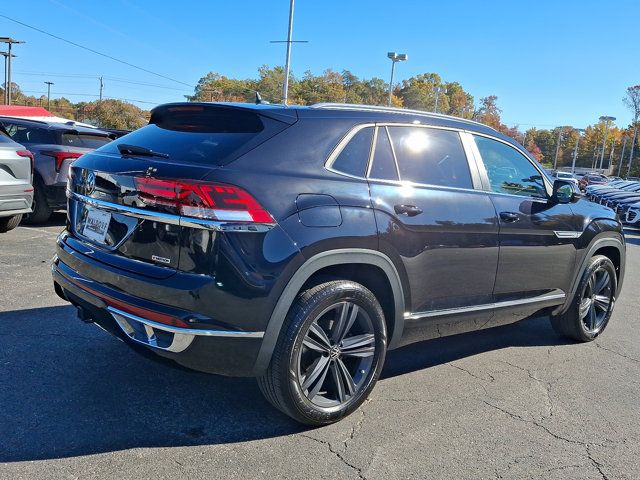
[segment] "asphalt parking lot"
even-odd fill
[[[130,351],[125,345],[75,318],[74,309],[58,299],[51,288],[49,263],[64,217],[56,214],[52,223],[42,228],[21,227],[0,237],[0,479],[150,478],[364,478],[371,479],[450,478],[640,479],[640,339],[638,293],[640,286],[640,231],[627,231],[628,251],[626,283],[609,328],[592,344],[568,344],[552,331],[546,318],[532,318],[514,325],[409,346],[389,354],[382,379],[360,411],[336,425],[315,429],[303,428],[273,409],[263,399],[253,379],[229,379],[161,366]]]

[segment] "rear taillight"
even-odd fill
[[[80,153],[65,152],[51,151],[42,151],[41,154],[53,157],[55,162],[55,168],[56,172],[60,172],[63,164],[64,160],[69,159],[76,159],[83,155]]]
[[[147,177],[135,177],[137,193],[148,206],[158,206],[173,207],[183,216],[229,222],[240,222],[273,223],[274,219],[249,193],[237,186],[221,183],[158,179]]]
[[[33,175],[34,169],[34,158],[33,154],[30,151],[26,150],[21,150],[16,152],[19,156],[25,157],[30,159],[31,174]]]

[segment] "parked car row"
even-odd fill
[[[594,184],[587,187],[585,194],[590,200],[613,209],[617,213],[624,224],[631,226],[637,226],[640,221],[640,181],[619,180],[615,180],[605,184]]]
[[[20,208],[10,215],[14,219],[8,222],[8,227],[15,228],[21,220],[31,224],[46,222],[54,210],[66,208],[66,192],[67,176],[70,164],[82,155],[110,142],[114,138],[121,136],[120,131],[114,132],[80,126],[72,122],[65,123],[49,122],[13,117],[0,117],[0,135],[5,139],[3,145],[9,141],[18,146],[12,150],[24,152],[23,157],[29,159],[31,163],[28,179],[30,187],[28,205]],[[5,162],[4,157],[0,157],[0,196],[10,198],[16,193],[8,188],[16,174]],[[15,205],[7,200],[6,205]]]
[[[25,147],[15,142],[5,134],[0,133],[0,233],[14,229],[20,222],[24,214],[28,214],[31,210],[33,195],[32,177],[33,173],[33,156]]]

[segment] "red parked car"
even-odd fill
[[[595,173],[590,173],[585,175],[580,179],[579,184],[579,188],[584,191],[589,185],[605,184],[609,181],[606,176]]]

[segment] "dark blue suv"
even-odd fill
[[[415,341],[513,322],[544,310],[559,333],[579,341],[591,341],[605,329],[622,284],[625,261],[625,243],[621,225],[612,210],[581,199],[569,182],[551,180],[519,144],[485,125],[450,117],[398,109],[330,104],[301,107],[273,105],[180,103],[154,108],[149,125],[85,155],[73,164],[68,185],[68,222],[58,239],[52,274],[57,293],[77,307],[80,319],[96,323],[132,346],[198,370],[225,375],[258,377],[261,390],[273,405],[302,423],[330,424],[355,410],[365,399],[380,375],[387,350]]]

